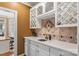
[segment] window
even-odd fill
[[[0,36],[4,36],[4,28],[3,30],[4,25],[4,21],[2,20],[0,20]]]

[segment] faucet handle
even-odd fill
[[[51,34],[49,34],[49,40],[51,40]]]

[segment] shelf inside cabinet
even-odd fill
[[[66,24],[62,25],[56,25],[56,27],[75,27],[79,25],[77,24]]]
[[[41,15],[37,16],[37,18],[42,20],[43,19],[49,19],[55,17],[55,11],[53,10],[50,11],[45,13]]]

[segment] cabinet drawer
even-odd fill
[[[54,48],[50,48],[50,56],[75,56],[75,54],[65,51],[60,49]]]

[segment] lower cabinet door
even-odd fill
[[[74,54],[60,49],[54,48],[50,48],[50,56],[77,56]]]
[[[31,56],[35,56],[36,54],[35,48],[31,48],[29,52],[30,52],[29,55]]]
[[[38,46],[32,45],[31,43],[29,51],[29,56],[38,56],[39,52],[38,51]]]
[[[41,44],[39,44],[39,56],[49,56],[49,46]]]
[[[28,40],[29,39],[25,40],[25,55],[29,56],[29,51],[30,45],[29,47],[30,41]]]
[[[51,48],[50,49],[50,56],[60,56],[61,55],[59,51],[57,50],[59,49]]]
[[[27,45],[25,45],[25,55],[29,56],[28,55],[28,51],[27,53],[28,49],[27,51]]]
[[[41,51],[40,53],[39,51],[39,56],[49,56],[49,54],[47,53],[45,53]]]
[[[29,52],[29,56],[35,56],[36,54],[36,50],[35,46],[31,45],[33,46],[30,46]]]
[[[49,51],[44,50],[39,48],[39,56],[49,56]]]
[[[39,56],[39,51],[40,50],[36,49],[35,54],[35,56]]]

